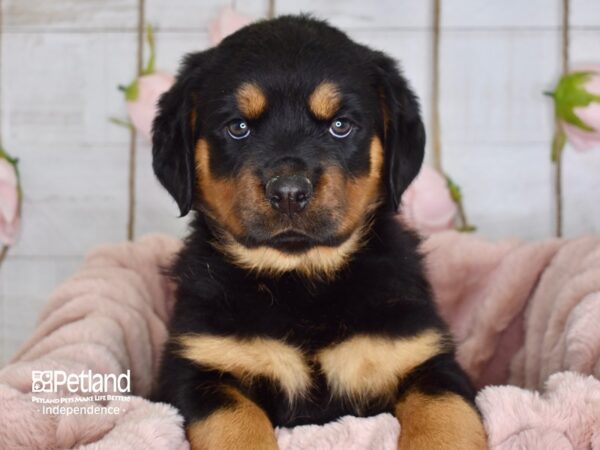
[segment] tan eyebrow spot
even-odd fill
[[[267,105],[267,100],[266,96],[260,87],[254,83],[245,82],[237,89],[236,96],[238,107],[244,116],[249,119],[256,119],[262,115],[266,109]]]
[[[311,112],[317,119],[324,120],[331,120],[340,107],[341,97],[338,87],[333,82],[326,81],[319,84],[311,94],[308,101],[308,105]]]

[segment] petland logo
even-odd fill
[[[91,370],[67,374],[67,372],[61,370],[39,371],[34,370],[32,373],[32,393],[58,393],[61,389],[66,388],[70,393],[87,394],[92,394],[112,392],[117,392],[123,394],[127,394],[131,392],[131,375],[129,370],[125,373],[119,375],[113,374],[101,374],[93,373]]]

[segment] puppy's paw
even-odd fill
[[[273,427],[265,412],[253,402],[240,394],[234,393],[234,403],[220,408],[204,419],[191,422],[186,428],[186,433],[192,450],[278,450],[278,447]]]
[[[396,405],[396,414],[401,424],[401,433],[398,448],[402,450],[484,450],[488,448],[485,430],[479,416],[474,408],[460,396],[450,393],[433,396],[414,391],[409,393]]]
[[[240,416],[236,417],[230,413],[222,411],[213,414],[206,419],[191,424],[187,427],[186,432],[192,450],[277,450],[278,448],[273,428],[267,418],[248,417],[243,420]]]

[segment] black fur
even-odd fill
[[[421,167],[425,138],[417,101],[390,58],[351,41],[344,34],[322,22],[304,17],[285,17],[252,25],[224,40],[217,48],[187,57],[174,87],[160,100],[160,112],[154,124],[154,167],[160,181],[176,200],[183,214],[195,210],[190,234],[171,272],[179,287],[170,334],[205,333],[243,337],[268,336],[302,347],[308,354],[359,333],[393,337],[412,336],[426,329],[447,330],[436,312],[421,261],[418,236],[402,227],[395,214],[401,195]],[[373,225],[363,246],[333,280],[309,279],[292,271],[276,278],[248,272],[232,263],[210,243],[221,239],[212,219],[206,216],[196,190],[197,181],[194,169],[194,144],[199,137],[204,137],[216,151],[210,169],[218,176],[233,176],[249,158],[261,176],[267,177],[274,152],[280,152],[307,171],[318,186],[320,161],[324,158],[354,176],[368,172],[368,143],[373,135],[382,137],[385,153],[383,201],[373,215]],[[331,396],[318,367],[314,367],[315,386],[308,397],[290,406],[279,389],[266,380],[244,387],[231,375],[200,367],[178,357],[175,344],[169,344],[165,350],[160,377],[159,398],[178,407],[188,423],[201,419],[230,402],[215,386],[222,382],[236,386],[265,410],[275,426],[327,422],[346,414],[369,415],[392,410],[394,402],[377,398],[362,407]],[[267,87],[270,101],[293,102],[295,94],[311,92],[316,79],[335,79],[348,99],[347,115],[361,125],[351,139],[342,144],[328,140],[322,125],[306,116],[304,99],[298,98],[298,109],[282,106],[279,114],[268,113],[252,126],[257,130],[253,143],[230,142],[222,135],[223,124],[232,119],[232,93],[243,80],[254,80]],[[418,367],[399,387],[397,395],[414,386],[428,393],[455,392],[471,402],[474,394],[451,349]],[[266,241],[267,226],[261,223],[239,241],[249,245]],[[327,220],[323,220],[320,239],[332,239]],[[189,120],[192,110],[196,112],[194,124]]]

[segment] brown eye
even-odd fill
[[[240,119],[232,121],[228,124],[226,128],[227,132],[232,139],[239,140],[244,139],[249,136],[250,132],[250,128],[246,122]]]
[[[332,121],[329,130],[330,134],[337,138],[344,138],[348,136],[351,132],[353,128],[352,123],[348,119],[342,118],[337,118]]]

